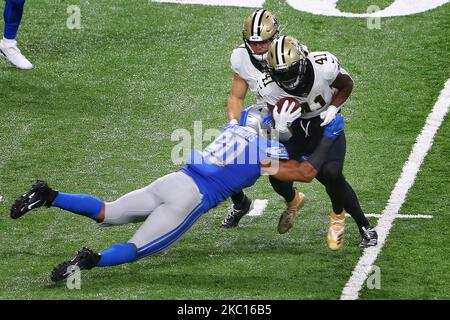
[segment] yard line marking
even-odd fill
[[[253,202],[253,209],[246,215],[251,216],[258,216],[262,215],[263,212],[267,206],[268,202],[268,200],[266,199],[255,199]]]
[[[228,1],[220,0],[150,0],[153,2],[169,3],[186,4],[196,4],[214,6],[231,6],[242,7],[259,8],[263,7],[265,0],[226,0]]]
[[[342,292],[341,300],[353,300],[358,299],[360,291],[371,270],[374,263],[384,244],[392,226],[392,224],[405,200],[408,192],[413,184],[418,171],[425,157],[432,145],[434,136],[442,123],[446,114],[449,110],[450,102],[450,77],[446,82],[431,113],[427,117],[425,125],[417,138],[407,162],[404,164],[401,175],[392,192],[376,228],[378,235],[378,245],[374,247],[370,247],[365,249]]]
[[[397,213],[396,218],[409,219],[432,219],[433,217],[432,215],[418,214],[398,214]],[[365,214],[366,217],[382,218],[382,214]],[[351,217],[351,214],[350,216],[347,212],[346,217]]]

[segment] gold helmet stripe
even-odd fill
[[[276,49],[276,58],[277,66],[283,65],[286,63],[284,59],[284,42],[285,36],[281,36],[278,40],[277,38]]]
[[[261,29],[260,27],[262,24],[262,20],[263,16],[266,11],[267,10],[261,9],[263,10],[257,10],[254,14],[252,24],[253,28],[253,36],[261,36],[262,27]]]

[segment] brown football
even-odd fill
[[[282,107],[286,100],[287,102],[288,100],[289,106],[292,102],[296,102],[295,103],[294,107],[290,110],[291,113],[296,110],[300,107],[301,107],[300,103],[295,98],[291,97],[286,97],[281,99],[276,103],[277,111],[280,112],[281,112]]]

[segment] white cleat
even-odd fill
[[[4,39],[0,41],[0,56],[3,57],[9,61],[15,66],[20,69],[24,70],[28,70],[33,68],[33,66],[29,60],[25,57],[17,47],[17,42],[14,40],[6,40]]]

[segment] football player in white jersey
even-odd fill
[[[279,24],[277,18],[270,12],[264,9],[258,9],[249,16],[245,18],[242,33],[244,43],[232,51],[230,59],[230,64],[233,71],[233,76],[230,94],[228,98],[227,109],[228,120],[236,125],[239,121],[243,108],[246,95],[249,90],[256,95],[258,80],[265,71],[267,66],[267,53],[270,45],[279,35]],[[279,223],[278,229],[281,234],[288,231],[291,225],[285,223],[286,212],[296,212],[303,204],[304,195],[293,188],[292,184],[281,182],[270,178],[270,182],[275,181],[276,185],[272,184],[276,192],[284,197],[287,204],[287,208],[283,213]],[[246,196],[243,191],[241,191],[232,196],[233,205],[229,208],[229,212],[222,223],[222,227],[227,228],[236,227],[242,217],[249,212],[251,204],[251,199]],[[263,102],[257,97],[256,105]]]
[[[276,104],[278,100],[284,97],[292,97],[299,101],[302,107],[302,114],[299,119],[289,123],[285,120],[285,116],[274,109],[275,129],[279,131],[280,137],[289,153],[290,158],[298,160],[310,156],[321,139],[323,132],[323,127],[332,121],[352,92],[353,86],[353,81],[347,71],[341,67],[337,58],[329,52],[311,52],[305,55],[298,40],[292,37],[281,36],[270,45],[268,59],[268,72],[258,80],[258,95],[270,106]],[[341,135],[330,151],[327,160],[316,177],[325,187],[332,203],[333,210],[331,214],[327,240],[329,248],[333,250],[338,250],[342,247],[345,224],[345,211],[353,217],[357,224],[362,237],[360,248],[377,245],[377,234],[363,213],[356,195],[342,173],[344,163],[346,146],[345,135]]]

